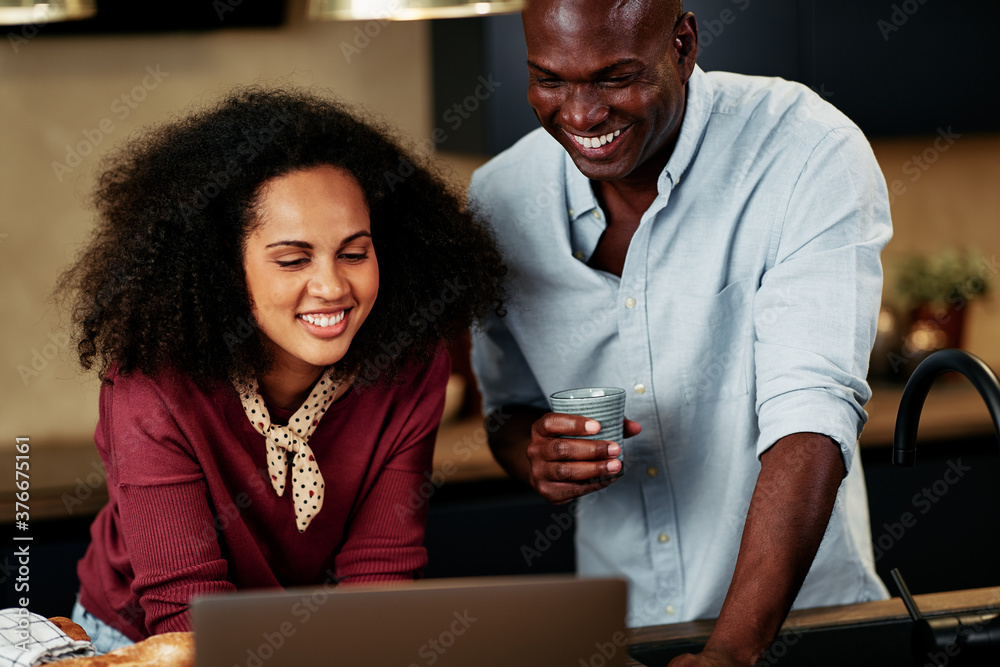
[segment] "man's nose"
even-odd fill
[[[586,87],[573,86],[569,92],[561,107],[560,114],[560,119],[567,128],[579,132],[586,132],[605,121],[609,114],[609,107],[596,92]]]

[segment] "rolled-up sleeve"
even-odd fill
[[[840,445],[846,470],[850,470],[860,432],[867,418],[864,407],[872,394],[866,380],[869,358],[875,334],[882,287],[881,251],[892,236],[886,183],[864,135],[852,127],[832,130],[808,154],[771,243],[770,260],[754,298],[756,388],[760,435],[757,445],[758,458],[780,438],[799,432],[816,432],[829,436]]]

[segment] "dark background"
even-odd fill
[[[694,12],[699,21],[700,43],[698,62],[703,69],[782,77],[810,86],[854,120],[869,137],[929,134],[951,127],[956,132],[1000,131],[1000,3],[995,0],[840,0],[688,0],[684,9]],[[476,115],[449,136],[449,150],[493,155],[539,125],[526,102],[526,55],[519,15],[484,18],[433,21],[435,118],[444,128],[443,113],[474,91],[477,75],[487,72],[503,83],[481,114]]]

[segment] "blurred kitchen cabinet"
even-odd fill
[[[683,5],[698,17],[700,40],[698,61],[703,69],[782,77],[804,83],[847,114],[869,137],[988,131],[1000,131],[1000,42],[991,33],[1000,22],[1000,4],[994,0],[955,0],[946,3],[911,0],[873,3],[868,0],[846,0],[836,3],[813,0],[689,0]],[[496,154],[539,125],[527,102],[526,52],[519,15],[432,21],[435,140],[438,148],[457,153]]]

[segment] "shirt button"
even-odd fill
[[[594,213],[594,217],[599,220],[602,218],[600,211],[595,210]]]
[[[636,303],[635,299],[630,297],[625,300],[625,304],[626,308],[631,309],[635,307]]]
[[[669,542],[670,538],[666,533],[661,533],[658,537],[658,541],[661,543],[665,543]]]
[[[639,383],[634,386],[634,391],[638,394],[642,394],[644,393],[646,389],[644,385],[645,384]]]
[[[585,257],[585,253],[582,251],[577,251],[573,253],[573,256],[577,259],[582,261]]]
[[[571,207],[568,211],[568,215],[572,218],[574,215],[574,211]]]
[[[655,466],[649,466],[646,471],[648,476],[652,478],[657,476],[659,472],[658,468]]]
[[[668,605],[665,609],[666,613],[669,615],[674,615],[676,611],[674,606],[672,605]]]

